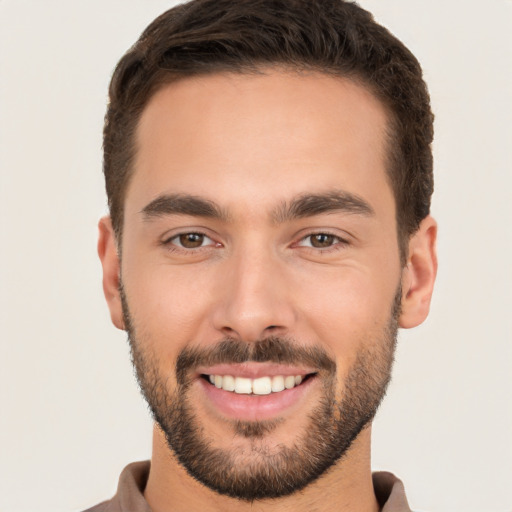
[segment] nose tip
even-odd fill
[[[254,258],[250,261],[245,258],[236,265],[232,265],[222,278],[221,292],[217,297],[214,313],[214,327],[225,336],[233,337],[248,342],[253,342],[274,335],[283,335],[288,333],[294,321],[295,315],[287,285],[279,268],[279,264],[270,258],[263,260]]]
[[[242,340],[249,342],[254,342],[272,336],[281,335],[285,333],[286,329],[284,326],[270,325],[261,328],[257,319],[239,318],[237,323],[232,322],[233,327],[229,325],[226,325],[220,328],[225,336]]]
[[[283,302],[277,307],[271,305],[269,298],[259,297],[253,297],[251,301],[243,301],[234,296],[218,309],[216,321],[216,328],[222,332],[224,336],[236,338],[248,342],[252,342],[263,339],[272,335],[284,335],[290,327],[292,315],[287,312],[287,307]]]

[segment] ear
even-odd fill
[[[403,328],[412,328],[422,323],[427,317],[429,312],[432,293],[437,272],[437,256],[436,251],[437,223],[431,216],[427,216],[421,223],[416,233],[410,238],[408,246],[409,251],[407,262],[402,274],[402,293],[401,314],[399,320],[399,326]]]
[[[107,216],[100,219],[99,224],[98,254],[103,268],[103,290],[110,312],[112,322],[118,329],[125,330],[119,289],[120,279],[120,263],[115,236],[110,217]]]

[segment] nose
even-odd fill
[[[272,335],[285,335],[290,331],[296,318],[290,288],[286,278],[286,270],[282,261],[270,251],[241,249],[223,263],[223,268],[218,277],[219,293],[215,301],[213,316],[214,327],[224,335],[237,338],[247,342],[256,341]]]

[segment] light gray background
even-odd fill
[[[126,463],[150,456],[151,422],[133,379],[125,336],[111,326],[100,285],[100,266],[96,256],[96,221],[106,211],[101,170],[101,132],[109,77],[117,60],[152,19],[174,3],[161,0],[0,0],[0,248],[0,511],[53,511],[78,510],[113,495],[119,473]],[[423,64],[436,116],[435,166],[437,179],[433,211],[439,222],[439,276],[429,321],[414,331],[402,332],[393,383],[374,426],[374,468],[392,470],[404,480],[412,506],[418,510],[479,512],[512,511],[512,376],[512,228],[512,4],[511,0],[463,1],[364,0],[360,2],[410,47]]]

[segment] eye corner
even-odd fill
[[[335,234],[327,230],[319,230],[314,232],[310,232],[300,238],[294,245],[295,246],[319,252],[326,252],[343,248],[350,245],[350,241],[346,238],[343,237],[338,234]]]
[[[223,246],[220,242],[216,240],[210,235],[199,229],[185,229],[187,230],[174,231],[170,233],[166,233],[158,242],[158,245],[164,247],[167,251],[188,254],[194,253],[213,248],[219,248]]]

